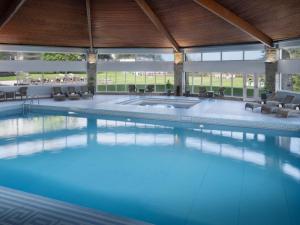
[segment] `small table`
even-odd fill
[[[214,91],[207,91],[207,97],[212,98],[214,97]]]

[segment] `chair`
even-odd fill
[[[5,92],[1,91],[0,92],[0,101],[5,101]]]
[[[52,90],[52,97],[53,97],[55,101],[64,101],[66,98],[65,94],[63,93],[61,87],[53,87]]]
[[[130,85],[132,84],[128,85],[128,89],[129,93],[136,93],[136,86],[134,85]]]
[[[218,93],[213,94],[216,96],[221,98],[225,98],[224,97],[225,88],[224,87],[220,87],[217,92]]]
[[[292,109],[296,110],[295,109],[300,106],[300,98],[296,99],[295,99],[290,103],[288,103],[284,104],[284,108]]]
[[[154,91],[154,85],[147,85],[146,88],[146,93],[153,93]]]
[[[16,97],[20,96],[22,101],[23,97],[26,97],[27,100],[27,93],[28,87],[20,87],[19,89],[15,94]]]
[[[67,95],[70,100],[79,100],[80,98],[80,94],[78,93],[77,92],[75,88],[75,87],[70,86],[70,87],[67,88]]]
[[[93,98],[93,93],[89,90],[87,86],[81,86],[80,91],[79,95],[80,94],[82,98],[86,99],[91,98]]]
[[[190,90],[186,90],[184,94],[185,97],[190,97]]]
[[[297,105],[295,109],[287,108],[279,108],[276,113],[276,116],[281,117],[287,118],[288,117],[292,115],[300,115],[300,105]]]
[[[199,90],[199,97],[207,97],[207,91],[206,87],[200,87]]]

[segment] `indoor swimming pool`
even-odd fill
[[[235,225],[300,224],[300,134],[296,132],[287,132],[193,124],[184,124],[150,120],[56,112],[51,114],[43,111],[38,111],[23,115],[12,115],[0,118],[0,185],[94,209],[155,224],[190,225]]]
[[[159,108],[171,108],[188,109],[200,103],[201,101],[197,99],[180,98],[152,97],[147,96],[145,97],[138,97],[124,101],[123,101],[118,104],[125,105],[134,105],[150,107]]]

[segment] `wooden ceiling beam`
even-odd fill
[[[214,0],[192,0],[196,3],[224,20],[251,36],[255,39],[261,42],[267,46],[272,47],[273,43],[273,40],[268,36],[258,29],[243,19]]]
[[[27,0],[13,0],[5,11],[0,17],[0,30],[11,20],[22,6],[26,1]]]
[[[167,38],[176,52],[178,52],[180,51],[180,47],[176,41],[173,37],[168,30],[160,20],[148,3],[147,4],[146,0],[135,0],[136,2],[142,10],[147,16],[158,30]]]
[[[88,31],[89,37],[90,49],[93,50],[94,46],[92,31],[92,27],[91,12],[91,4],[90,0],[86,0],[86,7],[87,21]]]

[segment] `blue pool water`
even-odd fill
[[[300,133],[275,132],[267,130],[253,130],[228,127],[186,125],[158,122],[108,117],[83,116],[74,114],[65,115],[59,114],[50,115],[41,113],[24,116],[12,116],[0,119],[0,185],[68,202],[118,215],[158,224],[177,225],[193,224],[204,225],[259,225],[300,224]]]

